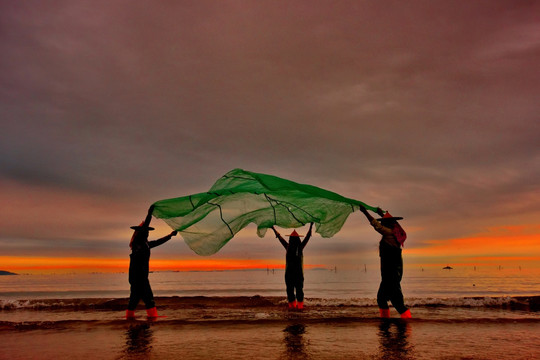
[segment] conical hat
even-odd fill
[[[401,220],[404,218],[402,217],[394,217],[388,212],[386,212],[382,218],[377,219],[378,221],[387,220]]]
[[[149,226],[144,226],[144,221],[143,221],[137,226],[132,226],[129,228],[136,230],[142,230],[144,229],[149,231],[154,230],[154,228]]]
[[[302,237],[305,235],[300,235],[295,231],[297,230],[293,230],[293,232],[287,236],[294,237]]]

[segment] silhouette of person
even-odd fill
[[[275,234],[275,235],[286,250],[286,262],[285,279],[288,304],[288,309],[297,309],[302,310],[304,307],[304,299],[303,284],[304,280],[303,269],[303,250],[311,237],[313,223],[311,223],[308,232],[302,242],[299,238],[304,236],[298,234],[295,229],[289,236],[289,243],[285,240],[273,226],[272,228]]]
[[[291,359],[308,359],[310,356],[307,348],[306,347],[306,342],[303,336],[306,332],[306,325],[298,323],[300,324],[290,324],[283,330],[284,334],[285,352],[286,358]]]
[[[413,344],[408,340],[412,330],[409,322],[396,319],[394,320],[389,320],[381,322],[378,333],[380,342],[380,350],[379,352],[381,359],[402,359],[404,360],[416,358]]]
[[[124,351],[126,355],[148,355],[152,349],[153,337],[153,332],[149,323],[143,323],[131,326],[130,326],[126,333],[126,346]]]
[[[377,301],[380,311],[381,318],[390,318],[390,310],[387,302],[390,301],[394,307],[400,314],[401,318],[411,318],[410,310],[404,305],[404,301],[400,283],[402,278],[403,272],[402,247],[406,238],[406,234],[397,221],[403,219],[402,217],[393,217],[388,212],[384,213],[379,207],[376,212],[382,217],[376,220],[368,213],[366,208],[361,205],[360,209],[364,214],[376,231],[382,235],[379,245],[379,250],[381,274],[381,281],[377,295]]]
[[[148,279],[149,271],[150,249],[166,242],[176,235],[177,231],[173,231],[168,235],[155,241],[148,241],[149,232],[155,229],[149,226],[151,220],[154,204],[149,209],[145,220],[137,226],[131,226],[134,232],[130,242],[130,247],[132,251],[130,255],[129,277],[130,289],[130,297],[128,307],[126,314],[126,319],[134,318],[136,307],[141,299],[145,304],[148,318],[157,318],[158,316],[152,290]]]

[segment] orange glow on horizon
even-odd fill
[[[405,266],[420,266],[424,267],[454,265],[470,266],[483,265],[496,265],[519,266],[540,268],[540,225],[528,225],[530,226],[498,227],[490,228],[486,232],[468,237],[445,240],[432,240],[421,247],[409,248],[406,244],[403,254]],[[127,272],[129,267],[129,258],[58,257],[53,258],[45,257],[20,256],[18,257],[0,256],[1,270],[5,270],[20,273],[82,272]],[[215,258],[159,259],[150,259],[150,271],[202,271],[225,270],[260,269],[272,268],[282,270],[285,266],[284,259],[219,259]],[[326,267],[319,264],[306,265],[305,268]],[[352,259],[359,254],[349,254]]]
[[[522,263],[532,264],[537,267],[540,263],[540,225],[531,225],[527,226],[507,226],[490,228],[487,232],[470,237],[445,240],[430,241],[427,245],[421,248],[404,249],[404,257],[409,257],[415,263],[420,264],[424,263],[436,265],[447,263],[458,263],[464,265],[473,265],[495,263],[505,263],[518,265]]]
[[[129,260],[125,259],[101,258],[77,258],[73,257],[57,258],[35,257],[4,257],[0,256],[0,261],[4,270],[15,272],[36,273],[63,272],[127,272],[129,268]],[[195,259],[173,260],[154,259],[150,261],[150,271],[201,271],[224,270],[265,269],[267,268],[280,269],[285,267],[283,260],[269,260],[223,259],[205,259],[201,260]],[[305,265],[306,269],[320,266],[322,265]]]

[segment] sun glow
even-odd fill
[[[537,268],[540,264],[540,226],[536,225],[529,226],[497,227],[490,228],[486,232],[469,237],[444,240],[431,241],[421,247],[409,249],[405,248],[404,255],[412,263],[430,265],[428,264],[438,265],[448,263],[468,265],[489,264],[503,264],[519,266],[525,264]]]
[[[39,257],[0,257],[2,267],[16,273],[31,273],[86,272],[127,272],[129,267],[129,259],[102,258],[62,257],[55,258]],[[283,260],[256,260],[234,259],[183,259],[179,260],[165,259],[152,259],[150,262],[150,271],[199,271],[222,270],[258,269],[275,268],[284,268],[284,264]],[[317,265],[306,266],[313,267]]]

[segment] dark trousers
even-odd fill
[[[400,282],[396,280],[387,280],[383,279],[380,284],[380,286],[377,295],[377,301],[379,308],[384,309],[389,309],[388,302],[389,300],[394,307],[400,314],[406,311],[407,308],[404,304],[404,300],[400,284]]]
[[[149,280],[147,278],[131,282],[131,290],[129,302],[128,306],[128,310],[135,310],[140,300],[142,300],[145,304],[146,309],[149,309],[155,307],[155,304],[152,290],[150,286]]]
[[[287,296],[288,302],[291,302],[295,300],[302,302],[304,298],[303,285],[304,279],[303,274],[299,274],[291,273],[293,274],[285,273],[285,277]],[[296,290],[296,295],[294,294]]]

